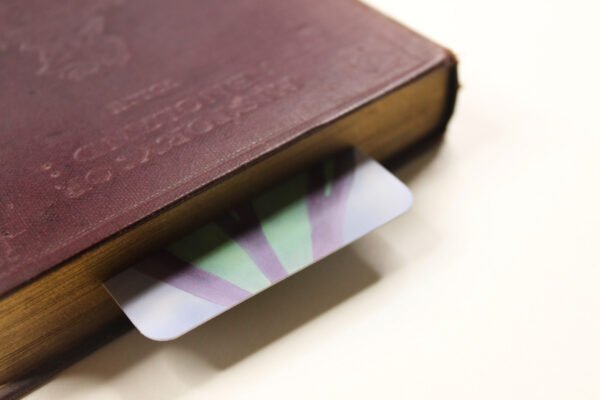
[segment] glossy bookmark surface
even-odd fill
[[[357,239],[408,210],[412,203],[411,193],[405,185],[375,161],[352,150],[340,153],[258,196],[249,203],[228,212],[213,221],[105,282],[105,287],[141,333],[154,340],[170,340],[176,338]]]

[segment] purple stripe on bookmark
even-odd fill
[[[134,268],[143,273],[188,293],[219,305],[226,306],[233,306],[252,296],[251,293],[237,286],[195,266],[184,261],[165,251],[162,251],[147,258],[134,266]]]
[[[354,176],[354,152],[342,152],[333,158],[333,175],[328,191],[325,167],[322,163],[309,170],[309,188],[310,192],[307,196],[307,203],[312,232],[313,256],[316,261],[337,250],[344,245],[343,234],[343,227],[348,199],[352,188]]]

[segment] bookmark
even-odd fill
[[[162,341],[175,339],[251,297],[345,246],[378,227],[406,212],[412,204],[412,195],[406,186],[377,162],[353,150],[347,150],[301,173],[260,195],[241,207],[231,210],[213,221],[136,264],[105,282],[105,287],[139,331],[150,339]]]

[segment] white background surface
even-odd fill
[[[443,145],[395,172],[414,190],[415,206],[411,212],[333,256],[179,340],[156,344],[133,332],[87,358],[32,395],[31,399],[226,399],[231,398],[300,399],[600,399],[600,188],[600,144],[598,122],[600,12],[596,1],[369,0],[370,4],[454,50],[459,57],[462,88],[457,109]]]

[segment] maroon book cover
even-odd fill
[[[184,197],[278,149],[316,127],[321,126],[442,64],[449,56],[443,49],[357,2],[345,0],[205,0],[65,0],[49,2],[33,0],[5,0],[0,3],[0,204],[0,296]]]

